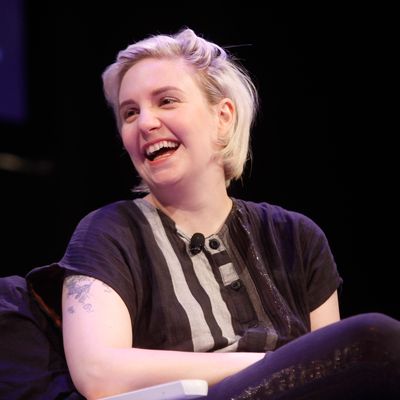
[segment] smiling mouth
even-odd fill
[[[167,157],[171,155],[179,148],[180,144],[176,142],[165,140],[164,140],[151,145],[146,149],[145,154],[146,158],[151,161]]]

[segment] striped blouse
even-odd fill
[[[220,231],[206,238],[201,251],[194,255],[190,250],[190,238],[165,214],[142,198],[115,202],[90,213],[79,223],[60,262],[34,269],[26,277],[46,302],[60,314],[61,284],[66,275],[83,274],[99,279],[114,289],[125,303],[130,314],[133,333],[133,347],[203,352],[250,351],[271,351],[310,330],[309,313],[323,303],[340,286],[341,281],[325,235],[319,227],[306,216],[266,203],[257,203],[234,199],[232,209]]]

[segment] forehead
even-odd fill
[[[119,96],[120,102],[129,97],[133,97],[145,95],[157,90],[158,88],[172,86],[176,87],[182,91],[189,93],[196,89],[200,91],[199,85],[198,85],[194,68],[186,64],[183,60],[178,58],[174,59],[163,59],[148,58],[140,61],[131,67],[125,74],[121,82]]]

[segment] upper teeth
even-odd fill
[[[178,147],[178,143],[172,141],[164,140],[159,142],[158,142],[147,147],[146,151],[146,155],[149,156],[160,149],[165,147],[170,148],[174,148]]]

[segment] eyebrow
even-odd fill
[[[172,90],[183,92],[181,89],[175,86],[163,86],[151,92],[151,96],[154,97],[159,95],[165,92]],[[133,100],[130,99],[126,100],[125,100],[119,104],[119,109],[120,109],[126,105],[132,104],[136,104],[137,103]]]

